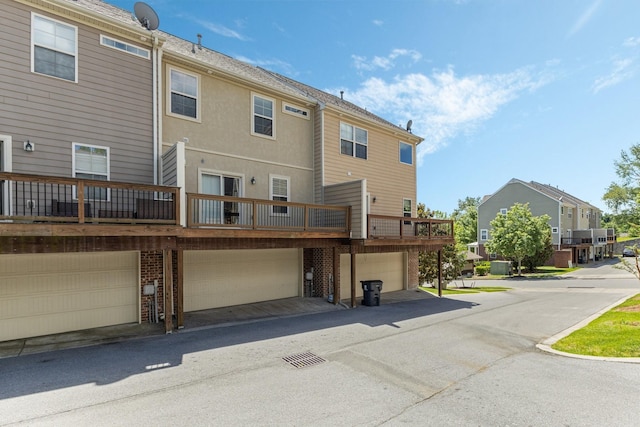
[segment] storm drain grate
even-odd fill
[[[297,368],[302,368],[311,366],[319,364],[325,362],[326,360],[314,354],[309,352],[297,354],[291,356],[283,357],[283,360],[288,363]]]

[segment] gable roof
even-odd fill
[[[536,182],[535,181],[527,182],[514,178],[509,181],[493,194],[484,196],[480,204],[481,205],[491,198],[495,194],[499,192],[508,185],[516,183],[523,185],[548,197],[560,203],[573,205],[576,206],[587,206],[596,210],[600,210],[600,209],[580,199],[553,186]]]
[[[304,101],[306,106],[319,104],[330,105],[337,109],[396,131],[401,131],[409,138],[420,143],[424,139],[410,133],[402,127],[394,124],[348,101],[266,69],[254,66],[198,44],[159,30],[151,32],[143,28],[132,16],[131,12],[105,2],[101,0],[52,0],[59,4],[65,4],[72,8],[77,9],[81,8],[110,20],[118,22],[121,26],[137,32],[142,32],[160,39],[163,51],[172,56],[197,65],[213,74],[218,73],[222,74],[229,78],[243,80],[297,99]]]

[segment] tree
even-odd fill
[[[498,253],[506,258],[510,258],[517,262],[518,268],[518,275],[521,275],[522,261],[526,256],[533,256],[544,248],[547,235],[551,232],[549,224],[550,218],[547,214],[535,217],[531,214],[528,204],[515,203],[505,214],[498,214],[495,219],[490,222],[492,228],[490,238],[486,245],[487,250],[492,253]]]
[[[452,217],[454,221],[454,233],[456,241],[465,245],[477,241],[477,230],[478,206],[480,203],[480,198],[467,197],[463,200],[458,200],[458,208],[453,212]]]
[[[443,280],[443,288],[446,287],[446,283],[458,277],[466,261],[466,244],[460,244],[455,233],[456,228],[454,222],[454,234],[455,244],[444,246],[441,251],[442,270]],[[432,251],[428,252],[419,252],[419,283],[432,282],[438,277],[438,262],[437,252]],[[422,203],[417,203],[417,214],[419,218],[449,219],[447,214],[441,211],[433,211],[428,208]]]
[[[630,147],[628,152],[623,150],[619,160],[614,162],[616,173],[621,180],[621,183],[612,182],[607,189],[603,197],[604,203],[615,213],[609,223],[614,224],[619,232],[627,232],[633,236],[640,235],[640,188],[640,143]]]
[[[536,267],[541,266],[552,256],[554,252],[554,248],[552,242],[551,233],[546,233],[545,240],[542,248],[532,256],[527,256],[522,260],[522,264],[526,266],[529,272],[535,271]]]

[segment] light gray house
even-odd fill
[[[485,249],[485,244],[491,237],[491,221],[499,214],[505,214],[515,203],[528,204],[533,216],[548,215],[552,234],[552,243],[557,251],[553,261],[558,264],[589,262],[611,254],[616,240],[614,230],[599,228],[602,214],[600,209],[555,187],[533,181],[527,182],[513,178],[492,195],[485,196],[478,207],[478,242],[479,254],[485,259],[497,258],[498,254],[488,254]]]

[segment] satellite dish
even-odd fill
[[[149,30],[156,30],[159,25],[159,19],[156,13],[150,6],[143,2],[136,2],[134,5],[134,15],[140,24]]]
[[[407,123],[406,128],[406,130],[410,133],[411,133],[412,121],[413,120],[409,120]]]

